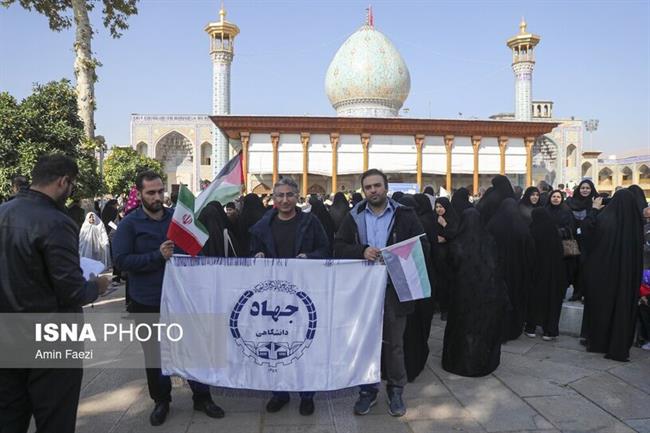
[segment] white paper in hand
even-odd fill
[[[104,263],[84,257],[80,257],[80,266],[82,270],[84,277],[87,281],[92,273],[96,276],[100,276],[98,275],[106,269]]]

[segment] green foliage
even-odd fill
[[[166,182],[166,176],[163,169],[163,163],[159,161],[138,153],[136,150],[128,147],[114,147],[104,163],[104,179],[108,192],[114,195],[118,195],[122,193],[128,193],[131,187],[135,184],[135,180],[138,173],[147,170],[152,170],[158,173],[162,176],[164,182]]]
[[[24,8],[31,11],[32,9],[48,18],[50,29],[54,31],[60,31],[71,27],[73,22],[72,3],[70,0],[18,0],[18,3]],[[129,16],[137,14],[137,4],[138,0],[102,0],[103,7],[102,12],[104,26],[110,31],[112,37],[119,38],[124,30],[128,29],[128,25],[127,20]],[[0,0],[0,5],[7,7],[17,2],[16,0]],[[92,10],[97,2],[93,0],[87,0],[87,6],[88,10]]]
[[[41,155],[52,153],[61,153],[76,159],[80,169],[80,175],[78,179],[78,196],[83,198],[92,197],[101,192],[101,187],[93,148],[82,147],[84,140],[83,124],[77,114],[77,105],[76,94],[68,79],[43,85],[35,84],[32,94],[19,103],[7,92],[0,93],[0,196],[7,197],[11,190],[11,180],[14,176],[21,175],[29,177],[34,164]]]

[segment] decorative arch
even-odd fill
[[[567,146],[566,153],[566,167],[568,168],[572,168],[577,166],[577,148],[574,144],[570,144]]]
[[[621,183],[624,186],[628,186],[635,182],[633,182],[633,172],[631,168],[627,166],[626,166],[621,169],[622,180]]]
[[[593,167],[591,163],[589,162],[584,162],[582,165],[582,177],[585,178],[593,178]]]
[[[645,185],[650,185],[650,169],[647,165],[643,164],[638,168],[639,174],[639,183]]]
[[[155,158],[161,161],[165,162],[165,166],[168,171],[182,165],[188,165],[192,163],[194,155],[193,154],[192,142],[186,136],[175,130],[174,129],[159,139],[155,147]]]
[[[201,165],[207,165],[207,166],[211,165],[212,147],[211,143],[207,142],[203,142],[201,145],[200,149],[201,157]]]
[[[605,167],[599,171],[598,176],[598,181],[599,185],[606,186],[604,187],[613,186],[613,172],[610,168],[606,167]]]
[[[146,156],[148,156],[148,144],[142,141],[136,145],[136,149],[137,153]]]

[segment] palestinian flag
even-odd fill
[[[177,203],[170,226],[167,233],[167,238],[172,241],[183,250],[190,255],[195,256],[199,253],[209,237],[208,233],[204,226],[197,220],[195,210],[195,197],[185,185],[181,184]]]
[[[408,239],[381,249],[383,259],[390,277],[399,299],[401,303],[403,302],[431,297],[431,285],[429,280],[423,251],[420,239],[424,234]]]
[[[213,201],[219,201],[224,207],[227,202],[233,201],[240,196],[243,184],[242,157],[242,153],[240,152],[225,165],[207,188],[200,193],[195,202],[195,214],[199,215],[204,207],[209,203]]]

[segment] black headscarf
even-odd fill
[[[575,222],[572,214],[568,207],[564,201],[564,197],[561,190],[555,190],[549,192],[548,201],[545,206],[549,213],[551,219],[559,231],[563,239],[569,239],[575,230]],[[560,194],[561,200],[560,204],[556,205],[551,203],[551,197],[556,193]]]
[[[423,191],[424,194],[428,194],[432,196],[435,196],[435,193],[433,187],[430,185],[429,185],[425,187]]]
[[[409,194],[404,194],[397,199],[396,199],[399,203],[410,208],[411,208],[417,212],[418,204],[413,195]]]
[[[454,193],[451,199],[451,204],[453,208],[457,215],[461,216],[465,209],[472,208],[474,207],[469,200],[469,196],[470,196],[469,192],[465,187],[461,187]]]
[[[593,200],[596,197],[598,197],[598,193],[592,181],[588,179],[583,179],[576,187],[571,198],[567,200],[567,204],[572,211],[577,211],[588,210],[592,208]],[[586,183],[591,187],[591,192],[589,196],[583,197],[580,193],[580,187]]]
[[[242,209],[238,221],[241,247],[242,251],[241,255],[244,256],[249,254],[249,248],[250,238],[249,229],[260,220],[265,213],[266,210],[260,198],[255,193],[250,193],[243,197]]]
[[[332,205],[329,208],[329,213],[331,217],[334,224],[334,230],[337,231],[345,217],[349,212],[349,204],[343,192],[337,192],[334,196]]]
[[[316,216],[325,230],[328,239],[330,250],[332,245],[333,245],[335,229],[335,225],[323,202],[314,194],[312,194],[309,199],[309,203],[311,206],[311,213]]]
[[[646,199],[644,191],[637,185],[631,185],[628,189],[629,191],[633,193],[637,202],[637,205],[639,208],[642,216],[644,208],[648,207],[648,203]]]
[[[117,204],[117,200],[111,198],[105,205],[101,213],[101,219],[105,227],[106,232],[108,233],[113,230],[109,226],[109,222],[113,221],[117,218],[118,214]]]
[[[484,224],[487,224],[495,214],[504,200],[511,197],[514,201],[514,191],[508,178],[502,175],[497,175],[492,180],[492,185],[485,193],[481,199],[477,204],[476,207],[481,213],[481,217]]]
[[[429,199],[426,195],[422,193],[414,194],[414,199],[417,205],[416,210],[417,214],[426,234],[433,252],[433,248],[437,242],[436,220],[437,216],[434,212]]]
[[[587,350],[594,352],[606,353],[606,357],[623,362],[629,358],[629,350],[633,342],[635,326],[639,286],[641,281],[643,260],[643,227],[634,193],[625,188],[615,193],[610,203],[598,214],[595,228],[593,247],[585,265],[585,315],[587,335]]]
[[[538,187],[531,186],[526,189],[523,196],[519,202],[519,208],[522,215],[527,223],[530,224],[532,221],[532,213],[533,209],[541,206],[540,193]],[[533,193],[538,193],[538,200],[536,204],[533,204],[530,199],[530,198]]]
[[[393,193],[391,197],[394,201],[395,200],[399,202],[399,201],[402,196],[404,196],[404,193],[401,191],[397,191]]]
[[[351,200],[351,204],[353,207],[360,202],[363,201],[363,198],[362,194],[358,192],[354,192],[352,195]]]
[[[203,255],[210,256],[225,257],[224,238],[224,230],[228,230],[232,246],[228,244],[228,256],[231,257],[239,255],[238,246],[238,241],[234,235],[231,223],[220,202],[216,201],[212,201],[207,204],[201,212],[198,219],[204,226],[208,230],[209,238],[202,250]]]
[[[459,218],[457,214],[451,204],[450,200],[446,197],[438,197],[434,203],[439,204],[445,209],[445,213],[443,216],[448,224],[453,224],[457,227],[459,222]],[[437,220],[437,214],[436,217]]]

